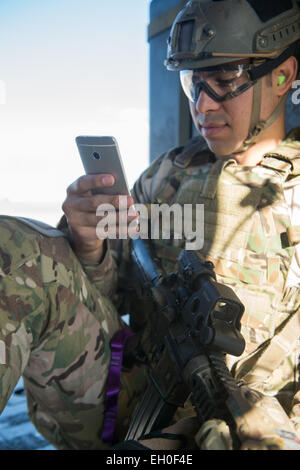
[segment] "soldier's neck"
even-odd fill
[[[262,132],[260,140],[255,144],[253,145],[247,150],[238,154],[233,154],[227,157],[236,160],[238,164],[245,166],[255,166],[259,164],[262,160],[264,155],[273,151],[279,146],[286,136],[285,125],[285,121],[283,120],[275,123],[269,128]]]

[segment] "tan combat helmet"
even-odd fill
[[[168,70],[180,72],[182,85],[189,99],[197,101],[201,88],[216,101],[223,101],[234,98],[252,86],[254,87],[252,113],[249,134],[241,148],[237,152],[244,151],[256,142],[261,131],[270,126],[278,117],[284,109],[288,94],[284,96],[280,103],[266,121],[260,121],[261,99],[261,78],[277,67],[291,56],[295,56],[299,53],[300,33],[300,9],[296,0],[190,0],[178,14],[173,24],[168,42],[168,50],[165,65]],[[191,78],[194,71],[229,69],[231,63],[247,58],[248,65],[243,67],[243,77],[247,76],[247,80],[239,78],[240,84],[222,97],[202,81],[195,85],[195,79]]]

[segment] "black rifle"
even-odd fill
[[[202,262],[195,251],[183,251],[178,259],[178,272],[164,275],[158,264],[153,258],[150,247],[143,239],[132,240],[132,256],[138,271],[139,279],[151,302],[152,342],[154,346],[151,352],[151,367],[149,367],[149,385],[136,411],[125,439],[138,439],[143,435],[169,425],[177,408],[182,407],[189,396],[194,406],[199,420],[199,425],[213,418],[225,421],[230,428],[234,448],[238,448],[248,439],[270,437],[272,448],[290,448],[288,444],[297,445],[297,438],[287,416],[275,398],[264,396],[257,392],[241,386],[234,379],[227,367],[225,360],[226,354],[239,356],[244,352],[245,342],[240,332],[240,321],[245,308],[231,288],[216,281],[213,264],[209,262]],[[281,424],[273,420],[274,410],[282,414]],[[266,421],[266,413],[265,404],[270,412],[270,419]],[[284,416],[285,424],[281,425]]]

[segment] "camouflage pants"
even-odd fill
[[[0,413],[5,406],[20,376],[24,378],[29,415],[39,432],[58,449],[104,449],[108,447],[101,440],[105,403],[105,395],[110,357],[110,338],[124,326],[105,289],[105,282],[100,281],[100,290],[84,270],[64,237],[48,237],[14,219],[1,216],[0,221]],[[119,405],[118,436],[122,440],[129,416],[144,385],[143,371],[137,370],[128,375],[122,373],[122,384]]]

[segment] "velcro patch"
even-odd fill
[[[6,347],[4,341],[0,341],[0,364],[2,364],[2,365],[6,364]]]

